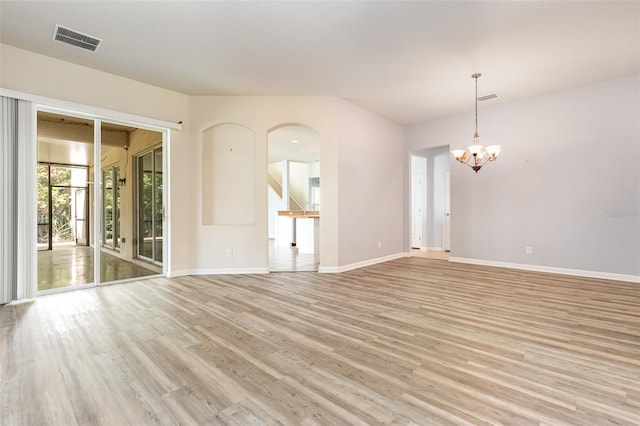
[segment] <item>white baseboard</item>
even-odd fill
[[[172,278],[190,275],[219,275],[228,274],[232,275],[247,274],[264,274],[269,273],[269,268],[221,268],[219,269],[198,269],[182,270],[172,271],[166,276]]]
[[[194,270],[174,270],[176,271],[170,270],[172,271],[167,271],[166,277],[171,278],[179,277],[184,276],[190,275]]]
[[[410,253],[403,252],[374,259],[370,259],[363,261],[341,266],[335,267],[326,267],[320,266],[318,272],[321,273],[339,273],[372,265],[404,257],[410,257]]]
[[[455,257],[451,256],[448,261],[452,262],[508,268],[538,272],[554,273],[558,274],[602,279],[640,283],[640,276],[604,272],[581,270],[535,265],[495,261],[479,259]]]
[[[7,303],[6,306],[20,305],[21,304],[27,303],[31,303],[35,301],[37,299],[33,298],[24,298],[26,299],[21,299],[13,300]]]

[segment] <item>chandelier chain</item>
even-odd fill
[[[474,77],[475,81],[475,133],[477,136],[478,124],[478,81],[479,73],[478,75]]]

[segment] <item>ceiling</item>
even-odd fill
[[[497,93],[499,98],[481,103],[485,106],[640,72],[640,2],[522,1],[411,1],[314,1],[310,2],[246,1],[80,1],[0,1],[0,42],[190,95],[305,95],[342,97],[405,125],[473,109],[473,81],[470,74],[481,72],[479,95]],[[56,23],[104,40],[95,54],[51,40]]]
[[[271,163],[286,160],[307,163],[320,160],[320,145],[319,134],[316,130],[306,126],[298,125],[287,125],[278,128],[270,132],[268,136],[268,162]]]

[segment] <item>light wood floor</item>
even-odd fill
[[[449,260],[450,252],[444,251],[423,250],[412,248],[411,251],[411,257],[419,257],[433,259],[445,260]]]
[[[405,258],[340,274],[297,273],[244,276],[209,276],[153,279],[41,297],[34,302],[0,307],[0,418],[2,425],[290,424],[299,425],[415,424],[422,425],[478,424],[537,425],[640,425],[640,285],[458,264],[422,258]]]
[[[298,247],[282,246],[276,245],[274,240],[269,239],[269,268],[270,272],[288,272],[311,271],[318,271],[320,262],[320,254],[300,253]]]

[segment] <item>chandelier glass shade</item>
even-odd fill
[[[476,173],[486,164],[497,159],[501,149],[501,145],[495,145],[484,147],[479,143],[478,124],[478,94],[478,79],[482,74],[477,73],[472,75],[475,80],[475,131],[472,144],[466,149],[455,149],[451,151],[456,160],[460,163],[471,167]]]

